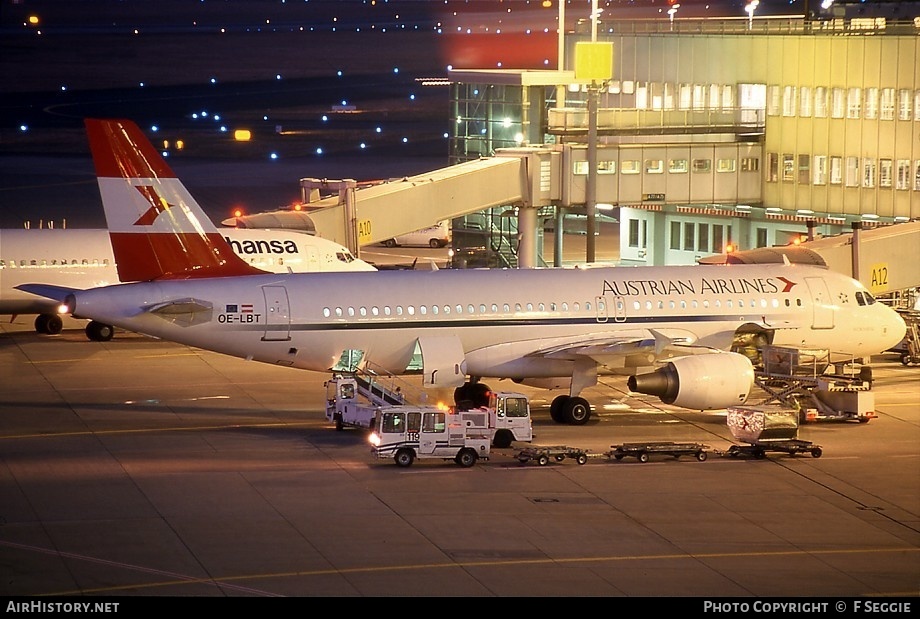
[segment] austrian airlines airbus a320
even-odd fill
[[[424,386],[457,387],[455,398],[473,400],[486,377],[554,387],[567,384],[570,393],[556,397],[550,410],[555,421],[576,424],[588,422],[592,408],[579,394],[603,373],[628,376],[631,390],[658,396],[667,403],[695,410],[718,409],[746,402],[755,379],[750,359],[731,350],[737,339],[752,338],[777,345],[826,349],[863,358],[886,350],[901,341],[906,327],[896,312],[876,301],[860,282],[822,268],[798,264],[411,271],[332,274],[264,274],[238,259],[136,125],[124,120],[86,120],[86,125],[117,262],[133,261],[146,267],[149,281],[71,292],[66,302],[73,314],[164,339],[256,361],[311,370],[353,369],[365,362],[399,375],[420,359]],[[39,294],[42,286],[23,286]]]

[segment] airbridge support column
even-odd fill
[[[518,256],[518,268],[535,268],[537,265],[537,237],[538,225],[537,208],[531,207],[522,207],[518,209],[518,231],[519,235]]]

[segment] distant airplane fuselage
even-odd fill
[[[109,232],[105,229],[10,229],[0,230],[0,314],[36,314],[47,317],[38,321],[48,325],[49,317],[58,314],[60,302],[31,294],[14,288],[20,284],[32,282],[83,289],[119,283]],[[237,255],[259,269],[277,273],[308,272],[375,271],[374,267],[357,258],[344,246],[297,230],[276,231],[272,230],[222,229],[221,233]]]

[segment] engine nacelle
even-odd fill
[[[746,356],[736,353],[727,352],[723,353],[711,353],[675,358],[659,369],[651,373],[630,377],[627,383],[630,391],[657,396],[665,403],[693,410],[723,409],[729,406],[743,404],[747,399],[754,384],[754,370],[751,362]]]

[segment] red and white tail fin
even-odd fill
[[[137,125],[131,121],[86,119],[86,127],[119,277],[123,282],[189,278],[234,276],[264,273],[239,258]]]

